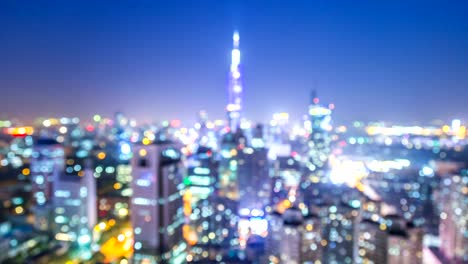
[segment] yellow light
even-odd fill
[[[104,152],[99,152],[97,155],[98,159],[102,160],[105,159],[106,155]]]
[[[24,209],[20,206],[19,206],[15,208],[15,213],[18,214],[22,214],[24,211]]]
[[[151,142],[148,138],[144,138],[142,141],[143,144],[145,145],[149,145]]]
[[[320,178],[316,176],[312,176],[311,179],[312,182],[314,183],[318,183],[320,180]]]
[[[25,168],[22,170],[22,174],[26,176],[28,176],[30,173],[30,169],[29,168]]]
[[[140,149],[139,151],[139,155],[142,157],[146,156],[147,155],[147,151],[144,149]]]
[[[447,134],[448,133],[450,132],[450,127],[448,125],[444,125],[442,128],[442,131]]]
[[[388,229],[387,228],[386,224],[382,223],[383,224],[380,224],[379,228],[384,231],[384,230]]]
[[[467,130],[465,126],[461,126],[458,131],[457,134],[457,138],[460,139],[465,139]]]
[[[118,190],[122,188],[122,184],[117,182],[117,184],[116,182],[113,186],[115,190]]]
[[[236,149],[232,149],[230,152],[231,156],[236,156],[237,154],[237,150]]]
[[[120,208],[118,211],[119,216],[123,217],[128,215],[128,209],[124,208]]]

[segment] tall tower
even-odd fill
[[[236,132],[240,125],[241,112],[242,108],[242,94],[243,90],[241,78],[240,67],[240,62],[241,54],[239,48],[239,41],[240,39],[239,34],[236,30],[233,35],[233,48],[231,54],[231,62],[229,75],[228,96],[228,103],[226,108],[227,112],[229,125],[232,132]]]

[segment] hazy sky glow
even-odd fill
[[[468,119],[468,1],[335,1],[221,1],[217,0],[195,1],[19,1],[8,0],[0,2],[0,118],[15,117],[30,119],[41,116],[76,116],[89,118],[94,113],[109,115],[118,110],[140,120],[159,120],[170,118],[193,120],[199,109],[206,109],[211,118],[225,118],[226,90],[232,32],[239,29],[245,89],[245,115],[252,120],[266,121],[273,112],[288,111],[296,120],[306,111],[310,89],[316,88],[322,100],[336,104],[335,120],[347,121],[356,119],[406,121],[459,117]]]

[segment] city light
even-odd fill
[[[67,1],[53,6],[18,2],[0,5],[2,32],[0,47],[2,58],[0,109],[0,263],[103,263],[138,264],[177,263],[374,264],[466,263],[468,259],[467,233],[468,155],[466,60],[467,3],[425,4],[422,12],[419,4],[392,4],[391,11],[380,3],[356,3],[354,8],[337,7],[327,3],[259,3],[252,1],[186,4],[151,0],[136,7],[106,2],[81,7]],[[243,43],[239,31],[225,28],[233,23],[242,28]]]

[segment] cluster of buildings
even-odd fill
[[[16,126],[12,121],[0,121],[3,130],[0,140],[0,175],[6,175],[0,185],[2,200],[0,226],[0,246],[7,254],[0,257],[0,261],[46,263],[67,260],[126,263],[370,263],[464,263],[468,261],[467,242],[467,202],[468,182],[466,129],[459,120],[454,120],[451,126],[409,127],[355,122],[350,126],[337,126],[332,123],[333,104],[323,105],[314,91],[311,95],[308,112],[299,124],[291,124],[288,113],[275,113],[270,123],[255,125],[242,116],[242,98],[243,90],[239,33],[234,33],[231,65],[229,71],[229,99],[226,108],[227,119],[210,121],[205,112],[200,112],[199,119],[193,127],[183,127],[178,119],[140,126],[119,112],[112,119],[95,115],[91,122],[83,122],[76,118],[42,119],[32,126]]]

